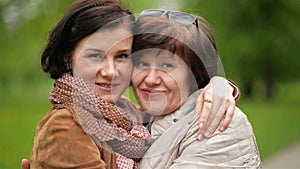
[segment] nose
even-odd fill
[[[98,72],[100,72],[101,76],[103,76],[105,78],[112,79],[117,73],[116,65],[115,64],[113,60],[109,59],[105,59],[107,58],[103,59],[99,66],[98,67]]]
[[[162,80],[158,69],[154,68],[149,68],[148,70],[148,74],[146,76],[144,80],[145,82],[148,86],[152,86],[159,85],[161,83],[161,79]]]

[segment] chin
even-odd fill
[[[114,99],[113,98],[110,94],[110,96],[107,96],[103,95],[105,96],[101,95],[103,96],[100,95],[100,98],[110,103],[114,103],[117,101]]]
[[[163,107],[158,107],[144,106],[143,109],[144,112],[146,112],[151,115],[156,116],[164,115],[165,113],[165,108]]]

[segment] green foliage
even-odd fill
[[[41,51],[46,42],[50,30],[57,21],[60,15],[65,12],[67,3],[69,5],[71,1],[48,0],[39,2],[38,6],[33,5],[31,6],[25,4],[32,4],[26,1],[9,1],[5,4],[1,4],[1,13],[3,13],[0,26],[0,30],[2,35],[0,39],[1,46],[0,51],[2,55],[1,59],[0,74],[0,86],[9,86],[14,80],[12,77],[19,79],[25,83],[32,79],[39,80],[40,76],[40,64],[39,60]],[[31,16],[27,16],[25,11],[31,9],[36,12]],[[16,17],[8,11],[12,8],[15,9]]]
[[[298,121],[300,115],[298,110],[299,110],[300,89],[299,82],[295,83],[280,83],[278,89],[277,87],[278,92],[272,101],[265,101],[259,98],[255,99],[246,99],[242,98],[238,105],[248,116],[249,120],[252,122],[254,130],[262,157],[264,159],[277,152],[283,148],[288,144],[290,144],[300,140],[300,136],[299,129],[300,125]]]
[[[157,0],[144,0],[140,1],[134,0],[120,0],[121,3],[128,8],[135,14],[139,13],[140,12],[145,9],[157,8],[157,4],[161,1]]]
[[[34,135],[36,126],[41,119],[49,110],[51,106],[47,100],[48,94],[52,86],[50,81],[45,80],[44,82],[40,82],[23,86],[16,86],[12,89],[15,91],[7,90],[1,92],[0,105],[0,122],[1,126],[0,131],[1,138],[0,147],[0,168],[21,168],[20,163],[22,158],[29,158],[33,142]]]
[[[199,14],[207,18],[215,29],[217,42],[219,49],[221,58],[228,76],[240,82],[240,86],[245,89],[245,94],[248,94],[244,86],[253,86],[256,80],[262,80],[267,88],[266,92],[274,93],[274,85],[279,82],[286,81],[294,81],[300,77],[296,70],[300,65],[298,58],[300,38],[300,24],[299,20],[300,16],[300,9],[299,1],[289,0],[251,0],[229,0],[225,3],[221,3],[217,0],[209,1],[196,1],[194,5],[198,7]],[[188,3],[186,8],[192,8],[191,3]]]

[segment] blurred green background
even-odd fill
[[[220,55],[227,77],[238,83],[242,91],[242,97],[237,104],[248,116],[253,125],[261,155],[263,160],[291,144],[300,141],[300,122],[300,75],[299,71],[300,65],[299,59],[300,47],[300,0],[294,0],[192,0],[122,0],[121,2],[135,13],[148,8],[161,8],[184,11],[201,15],[209,21],[214,29]],[[0,51],[1,55],[0,70],[0,169],[20,168],[21,158],[29,158],[36,126],[41,118],[46,114],[50,107],[47,97],[52,87],[52,81],[40,69],[40,55],[50,30],[60,18],[67,8],[75,0],[0,0],[1,19],[0,24]]]

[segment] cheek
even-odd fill
[[[136,68],[134,68],[133,71],[132,78],[132,82],[131,80],[133,88],[135,91],[137,87],[142,83],[145,76],[145,71],[142,71]]]
[[[133,69],[133,65],[131,61],[126,61],[124,62],[119,64],[117,70],[118,68],[119,75],[120,73],[120,78],[122,79],[124,83],[129,84],[129,83],[131,80]]]
[[[166,84],[168,84],[169,88],[172,92],[172,98],[170,99],[175,99],[177,103],[179,99],[180,100],[185,101],[185,100],[190,94],[190,86],[191,88],[190,79],[190,74],[187,72],[183,70],[179,72],[176,72],[178,73],[172,75],[172,79],[165,83]]]
[[[168,89],[174,93],[179,93],[180,89],[180,86],[187,81],[183,81],[183,79],[182,78],[178,78],[178,74],[175,73],[177,72],[173,72],[167,75],[162,78],[164,82],[164,83]]]
[[[182,78],[184,79],[180,79],[180,82],[178,79],[178,83],[177,87],[179,91],[180,90],[181,91],[183,95],[185,95],[189,94],[190,89],[191,87],[191,83],[190,85],[191,81],[190,78]]]
[[[97,69],[97,65],[93,65],[88,63],[81,60],[77,60],[77,62],[73,64],[72,65],[73,75],[76,77],[80,77],[86,81],[88,82],[93,83],[96,76]]]
[[[187,67],[183,67],[180,69],[178,71],[175,75],[174,77],[176,77],[176,80],[179,86],[182,91],[186,91],[186,88],[190,88],[191,86],[191,79],[194,79],[194,77],[192,73],[188,67],[186,66]]]
[[[170,81],[168,87],[170,91],[170,94],[168,98],[168,102],[173,104],[169,104],[171,105],[179,105],[180,103],[181,98],[182,100],[182,87],[179,86],[182,84],[178,84],[182,82],[179,82],[173,79],[173,81]]]

